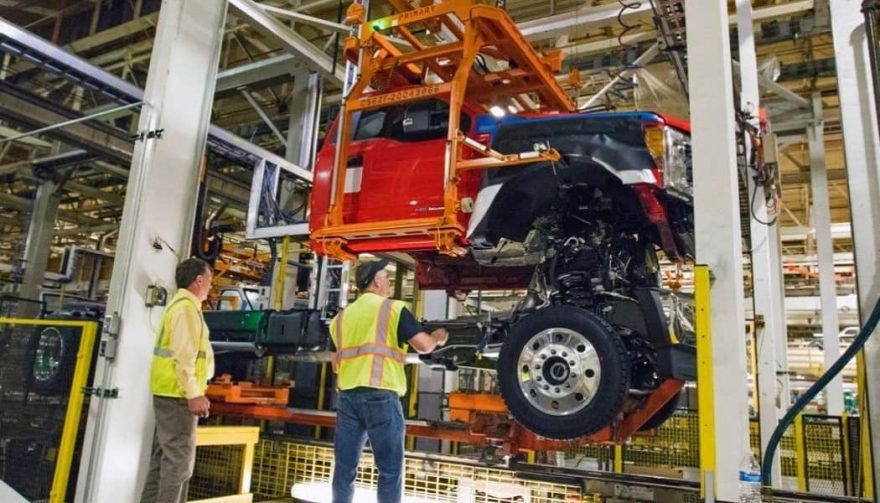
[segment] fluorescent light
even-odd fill
[[[495,105],[490,108],[490,112],[494,117],[499,118],[503,117],[506,115],[506,111],[501,107],[497,105]]]

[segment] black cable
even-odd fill
[[[775,225],[778,219],[778,213],[771,221],[767,222],[760,219],[756,214],[754,210],[754,204],[756,199],[758,186],[758,181],[756,177],[755,182],[749,203],[750,211],[753,220],[757,222],[762,225],[769,226]]]
[[[779,443],[783,435],[795,418],[818,394],[833,378],[837,376],[850,361],[862,348],[869,337],[875,330],[880,319],[880,299],[878,299],[865,325],[849,347],[844,353],[795,403],[779,423],[771,436],[764,454],[762,466],[762,483],[766,486],[770,486],[773,459]]]
[[[334,36],[335,37],[334,44],[333,59],[331,68],[335,69],[338,61],[340,39],[341,33],[337,31]],[[339,0],[338,4],[337,19],[337,23],[341,23],[343,14],[343,4],[342,0]]]
[[[637,9],[641,6],[641,1],[637,0],[618,0],[618,2],[621,6],[620,10],[618,11],[617,18],[618,23],[624,28],[617,38],[620,46],[628,50],[631,46],[623,42],[623,36],[632,30],[640,26],[640,24],[630,25],[624,22],[622,17],[625,11]]]

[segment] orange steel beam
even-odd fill
[[[401,36],[415,48],[417,53],[428,50],[428,48],[404,26],[401,26],[397,28]],[[447,68],[445,68],[437,61],[430,59],[424,61],[428,67],[444,80],[449,80],[451,76]],[[444,44],[444,46],[454,45],[459,47],[459,54],[463,49],[463,43],[459,41],[454,43]],[[454,53],[447,56],[451,57],[458,56]],[[444,56],[442,55],[436,57],[439,58]]]
[[[682,389],[684,382],[672,379],[666,381],[650,395],[641,408],[626,416],[618,423],[587,437],[563,441],[546,439],[538,436],[513,421],[509,421],[502,427],[482,432],[473,430],[472,424],[431,423],[424,421],[406,421],[406,435],[474,444],[484,444],[488,442],[503,442],[511,452],[563,450],[567,447],[601,443],[621,443],[637,432],[641,426]],[[211,408],[213,414],[285,422],[310,426],[334,427],[336,422],[335,414],[331,412],[306,410],[272,406],[213,402]],[[508,417],[507,409],[500,396],[484,394],[450,393],[449,398],[449,407],[459,419],[470,418],[473,424],[479,423],[481,419],[492,415]]]
[[[258,405],[234,404],[219,402],[211,404],[211,411],[214,415],[239,417],[263,420],[278,421],[308,426],[335,427],[336,421],[335,414],[319,411],[310,411]],[[486,443],[486,437],[472,434],[465,428],[458,428],[440,425],[419,421],[406,421],[406,434],[419,437],[477,444]]]
[[[386,59],[379,67],[379,71],[393,70],[397,65],[406,64],[411,64],[424,62],[430,64],[430,60],[439,58],[448,57],[460,53],[464,45],[460,42],[456,42],[432,47],[408,54],[402,54],[398,56],[392,56]],[[416,73],[421,74],[420,68]]]

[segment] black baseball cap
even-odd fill
[[[362,290],[368,287],[378,272],[386,268],[390,261],[386,259],[379,260],[366,262],[359,265],[356,272],[356,285],[359,290]]]

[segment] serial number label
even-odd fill
[[[403,90],[375,96],[363,98],[360,101],[364,107],[376,107],[391,103],[395,103],[403,101],[416,99],[424,97],[433,96],[441,93],[442,87],[438,85],[421,87]]]

